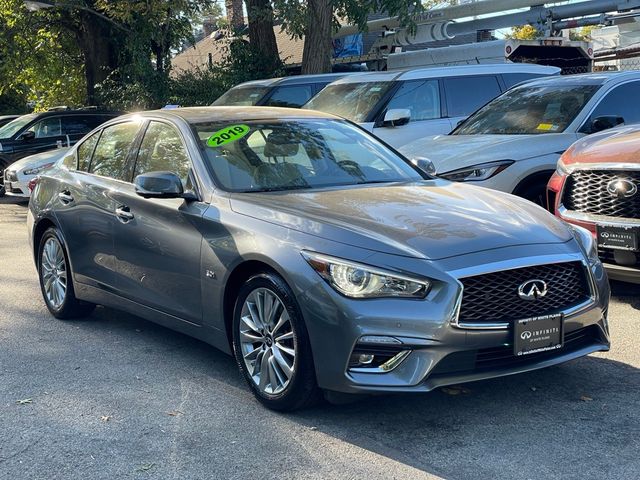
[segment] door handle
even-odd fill
[[[60,200],[63,204],[67,205],[72,202],[74,201],[74,199],[72,195],[71,195],[69,191],[63,191],[58,194],[59,201]]]
[[[133,220],[134,216],[130,211],[129,207],[125,206],[121,206],[117,208],[116,208],[115,212],[120,221],[124,223],[129,222],[127,221]]]

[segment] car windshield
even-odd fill
[[[331,84],[326,87],[307,103],[304,108],[316,110],[337,115],[355,122],[362,122],[366,121],[372,111],[390,88],[393,82],[355,82],[353,83],[347,83]]]
[[[217,106],[254,106],[262,99],[269,89],[267,86],[254,86],[248,87],[235,87],[229,90],[216,100],[212,105]]]
[[[218,184],[226,190],[247,192],[304,189],[361,184],[413,181],[423,180],[422,176],[403,159],[357,127],[341,120],[307,119],[290,119],[286,120],[252,121],[232,123],[197,123],[192,126],[201,144],[207,166]]]
[[[471,116],[452,132],[452,135],[511,134],[535,134],[558,133],[563,132],[573,121],[600,86],[594,85],[548,86],[532,86],[524,85],[510,90],[495,99],[483,107]]]
[[[36,118],[36,115],[24,115],[19,117],[0,128],[0,138],[4,139],[11,138],[17,133],[25,126],[29,123]]]

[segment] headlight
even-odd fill
[[[46,164],[31,169],[27,169],[23,170],[23,174],[28,176],[33,175],[37,175],[42,172],[51,167],[56,163],[54,162]]]
[[[503,161],[499,161],[475,165],[473,166],[439,174],[438,176],[448,180],[460,182],[473,181],[481,181],[489,179],[502,171],[515,162],[512,160],[505,160]]]
[[[338,292],[348,297],[359,298],[399,297],[406,298],[424,298],[427,294],[431,285],[430,280],[410,277],[400,274],[379,269],[369,266],[325,255],[311,252],[302,252],[303,256],[315,271]]]
[[[590,231],[580,226],[569,224],[569,227],[573,233],[577,241],[582,248],[590,264],[596,264],[599,260],[597,246],[597,244],[593,236]]]

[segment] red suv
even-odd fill
[[[548,183],[547,198],[549,207],[557,216],[566,221],[589,229],[597,240],[599,255],[607,270],[611,279],[640,283],[640,250],[639,246],[640,230],[640,124],[616,128],[586,137],[573,144],[561,157],[556,171]]]

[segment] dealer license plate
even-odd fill
[[[599,247],[614,249],[637,251],[638,249],[638,239],[637,230],[632,227],[619,227],[615,226],[597,225],[597,238]]]
[[[546,315],[523,319],[516,321],[514,331],[514,355],[520,356],[557,349],[561,348],[563,343],[563,317],[560,312],[559,314]]]

